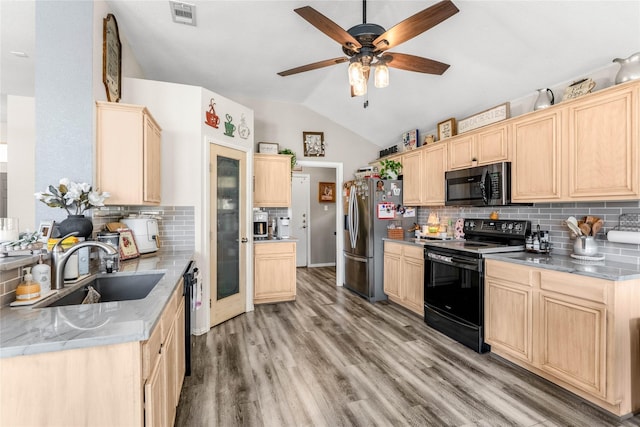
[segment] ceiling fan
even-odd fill
[[[407,54],[388,52],[386,51],[424,32],[457,13],[459,9],[449,0],[443,0],[411,16],[388,30],[379,25],[366,22],[366,0],[363,0],[363,23],[355,26],[346,31],[328,18],[308,5],[294,10],[299,15],[325,34],[342,45],[342,50],[348,57],[339,57],[309,64],[279,72],[279,76],[287,76],[346,62],[350,62],[348,70],[352,96],[365,95],[371,66],[375,68],[375,87],[387,87],[389,80],[388,67],[423,73],[442,75],[450,66],[434,60]]]

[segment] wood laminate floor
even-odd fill
[[[177,414],[176,426],[477,426],[640,426],[640,416],[622,421],[596,409],[574,395],[538,377],[489,354],[477,354],[425,325],[421,318],[393,304],[384,302],[372,304],[344,289],[335,287],[335,270],[331,268],[298,268],[297,300],[293,302],[256,306],[254,312],[241,315],[193,339],[192,375],[185,379]]]

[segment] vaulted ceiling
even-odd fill
[[[442,76],[391,69],[389,88],[377,89],[370,83],[367,97],[350,97],[346,63],[286,77],[278,76],[277,72],[318,61],[343,56],[341,46],[292,11],[308,4],[344,29],[362,23],[362,1],[188,1],[195,6],[196,26],[172,23],[169,1],[139,1],[107,0],[117,19],[121,36],[127,40],[138,62],[149,79],[202,86],[230,98],[257,98],[301,104],[381,146],[386,146],[398,141],[402,132],[413,128],[433,129],[439,121],[452,117],[462,118],[506,101],[531,94],[537,89],[573,79],[611,64],[613,58],[626,57],[640,50],[640,1],[507,1],[453,0],[460,12],[424,33],[390,50],[434,59],[452,65]],[[390,1],[370,0],[367,4],[367,22],[378,24],[387,29],[437,1]],[[3,4],[2,31],[3,84],[7,88],[6,49],[14,50],[6,38],[7,7]],[[33,31],[33,26],[11,24],[11,31]]]

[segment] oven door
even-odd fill
[[[481,327],[483,323],[483,261],[479,254],[470,256],[454,251],[450,251],[427,249],[425,256],[425,288],[424,292],[425,308],[430,308],[459,322],[474,327]]]

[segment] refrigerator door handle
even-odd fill
[[[358,213],[356,197],[356,189],[353,185],[350,190],[349,207],[349,230],[351,247],[353,250],[356,246],[357,238],[358,216]]]
[[[368,262],[367,258],[362,258],[353,256],[345,253],[344,255],[345,257],[346,258],[350,260],[362,263],[366,263]]]

